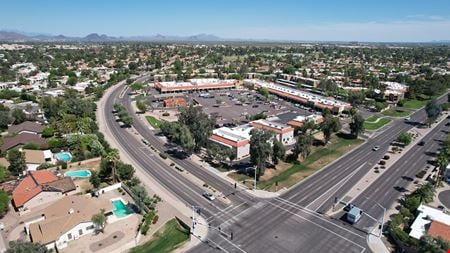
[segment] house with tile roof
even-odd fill
[[[102,198],[94,198],[87,195],[71,195],[63,198],[55,202],[44,209],[41,217],[33,222],[26,224],[25,228],[29,235],[32,242],[39,243],[46,246],[49,249],[61,249],[67,247],[69,242],[77,239],[83,236],[94,232],[95,227],[91,220],[92,216],[98,213],[103,209],[107,217],[113,214],[114,206],[110,200]]]
[[[57,200],[66,195],[75,193],[76,187],[72,179],[69,177],[60,178],[48,171],[42,170],[37,171],[30,171],[27,175],[14,189],[12,193],[12,203],[16,210],[21,211],[19,212],[28,211],[37,206]]]

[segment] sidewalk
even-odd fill
[[[389,250],[384,243],[381,238],[371,234],[369,234],[367,238],[367,242],[371,251],[377,253],[389,253],[393,251],[391,250]]]

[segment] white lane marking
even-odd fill
[[[287,209],[272,203],[268,202],[270,204],[287,212],[303,220],[313,224],[320,228],[321,228],[348,242],[362,249],[364,249],[366,248],[362,246],[339,234],[323,226],[304,217]]]
[[[209,222],[217,218],[224,216],[230,216],[229,213],[237,209],[241,206],[247,203],[245,202],[244,202],[236,206],[234,206],[232,205],[216,213],[211,217],[206,220]],[[227,209],[230,207],[232,207],[234,208],[231,209]]]
[[[332,222],[323,216],[313,211],[301,206],[294,203],[288,201],[284,199],[278,198],[273,199],[276,200],[297,210],[309,214],[318,218],[334,226],[346,231],[347,232],[352,234],[361,238],[364,238],[364,236],[362,236],[346,228]]]
[[[333,191],[331,195],[335,193],[354,175],[368,162],[365,162],[361,165],[355,170],[340,181],[337,183],[332,187],[322,194],[317,198],[306,206],[306,208],[310,207],[313,204],[331,191]],[[328,199],[328,198],[321,202],[320,204],[315,211],[323,205]]]

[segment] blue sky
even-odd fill
[[[0,29],[4,29],[67,35],[72,36],[83,36],[93,32],[115,36],[146,35],[160,34],[169,35],[189,35],[206,33],[228,38],[302,40],[414,41],[450,40],[450,0],[334,0],[271,0],[164,0],[158,1],[120,0],[78,0],[74,1],[56,0],[23,0],[21,1],[3,1],[0,10]]]

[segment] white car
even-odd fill
[[[374,151],[378,151],[380,148],[380,146],[375,146],[371,149]]]
[[[203,195],[204,197],[211,201],[212,201],[216,198],[215,197],[212,193],[208,192],[204,192]]]

